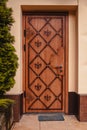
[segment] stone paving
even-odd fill
[[[40,122],[42,121],[38,121],[38,114],[24,114],[21,119],[20,122],[14,123],[14,124],[11,130],[87,130],[87,122],[79,122],[74,115],[64,115],[64,119],[66,120],[62,121],[44,121]]]

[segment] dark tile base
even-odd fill
[[[87,95],[80,95],[74,92],[69,92],[68,95],[69,102],[68,103],[68,114],[72,115],[76,115],[77,119],[80,121],[87,121]],[[14,118],[14,121],[19,121],[23,113],[23,94],[18,94],[20,95],[7,95],[5,96],[16,101],[15,102],[13,109],[14,115],[13,114]]]
[[[87,95],[78,95],[78,109],[79,107],[78,111],[77,118],[79,121],[87,121]]]
[[[68,114],[73,115],[77,115],[78,111],[78,94],[74,92],[69,92],[68,95],[68,101],[69,99],[68,106]]]
[[[72,114],[76,115],[77,119],[80,121],[87,121],[87,95],[80,95],[74,92],[70,92],[68,93],[69,97],[69,101],[68,104],[69,108],[68,109],[68,114]]]
[[[19,121],[23,113],[23,94],[18,94],[20,95],[6,95],[6,97],[7,97],[14,100],[15,102],[13,107],[13,111],[14,121],[17,121],[15,122]]]

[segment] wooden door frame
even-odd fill
[[[61,12],[55,12],[51,13],[53,12],[49,13],[51,12],[47,13],[45,11],[45,15],[47,14],[50,15],[48,14],[52,15],[55,14],[53,15],[57,14],[55,15],[64,14],[66,16],[66,20],[65,21],[66,26],[65,35],[66,33],[65,40],[66,38],[65,45],[66,43],[65,50],[65,55],[66,53],[65,59],[66,63],[65,61],[65,69],[64,84],[65,90],[64,95],[65,99],[64,104],[64,113],[66,113],[67,115],[68,111],[68,56],[69,58],[68,53],[68,35],[69,37],[68,29],[68,25],[69,27],[68,22],[68,12],[64,12],[60,13]],[[27,112],[25,110],[25,99],[26,93],[25,95],[26,81],[26,77],[27,79],[26,74],[26,70],[25,68],[26,64],[25,66],[26,62],[26,56],[25,49],[26,51],[25,42],[25,35],[24,37],[25,30],[24,32],[25,26],[25,17],[24,19],[25,15],[30,14],[30,12],[25,12],[27,13],[23,13],[22,18],[22,82],[23,86],[22,84],[24,94],[23,95],[23,113]],[[31,13],[34,15],[36,14],[35,12],[34,12]],[[38,14],[40,14],[40,15],[44,13],[43,11],[43,13],[36,13]]]

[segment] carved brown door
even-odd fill
[[[25,29],[26,35],[25,39],[26,47],[26,73],[26,91],[25,104],[26,112],[63,112],[64,110],[64,105],[65,97],[64,93],[65,89],[64,85],[65,61],[65,16],[63,15],[49,16],[51,15],[26,15],[25,18]]]

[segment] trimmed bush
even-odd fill
[[[15,83],[14,77],[16,73],[16,71],[18,67],[18,58],[15,52],[16,52],[16,51],[13,44],[15,40],[14,41],[14,36],[12,36],[10,31],[11,29],[11,27],[14,22],[14,20],[12,16],[12,9],[7,7],[6,4],[7,0],[0,0],[0,97],[4,97],[2,96],[13,87]]]

